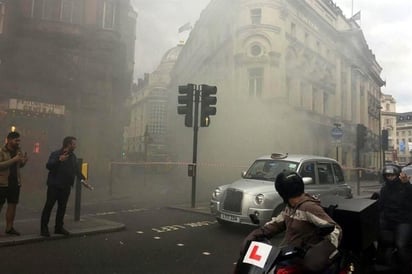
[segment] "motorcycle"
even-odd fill
[[[302,274],[302,270],[294,263],[294,260],[301,259],[305,256],[306,250],[295,247],[280,247],[273,245],[269,239],[265,237],[259,237],[247,244],[246,251],[239,257],[233,274]],[[340,256],[337,257],[330,267],[324,272],[321,274],[352,274],[350,264],[342,268]],[[319,236],[325,236],[333,232],[334,226],[326,226],[319,229]],[[249,216],[254,224],[259,224],[260,222],[255,214],[250,214]]]
[[[341,227],[343,231],[343,237],[338,252],[329,268],[323,274],[370,274],[383,273],[376,268],[376,263],[378,228],[378,218],[379,214],[376,200],[362,198],[354,199],[342,199],[335,197],[321,198],[321,203],[324,209]],[[246,248],[246,252],[242,254],[239,258],[235,268],[235,274],[299,274],[303,273],[293,263],[294,260],[303,258],[305,254],[305,250],[274,246],[268,238],[259,238],[249,243]],[[332,232],[334,226],[321,228],[319,231],[319,236],[325,236]],[[251,214],[250,217],[253,223],[260,224],[257,215]]]

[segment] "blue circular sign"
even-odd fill
[[[331,134],[333,138],[337,139],[341,139],[343,135],[343,130],[341,128],[335,127],[336,128],[332,128]]]

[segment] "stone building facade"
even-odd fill
[[[381,69],[367,43],[360,27],[354,19],[346,18],[338,6],[328,0],[237,0],[213,0],[202,12],[178,58],[172,74],[171,92],[169,100],[170,104],[169,140],[171,153],[177,160],[190,160],[192,132],[191,128],[185,128],[181,117],[176,114],[177,96],[177,86],[188,83],[217,85],[217,115],[212,117],[210,127],[199,129],[199,162],[212,163],[232,163],[247,164],[258,155],[280,152],[314,154],[335,157],[347,168],[353,168],[358,165],[356,157],[356,124],[364,124],[368,130],[368,146],[360,152],[360,163],[362,167],[379,166],[380,103],[381,87],[386,83],[380,78]],[[331,131],[335,124],[339,125],[344,133],[341,139],[335,140],[331,136]]]
[[[104,178],[107,171],[107,162],[121,157],[122,133],[126,114],[122,107],[124,100],[130,95],[134,65],[134,49],[137,14],[132,8],[129,0],[2,0],[0,8],[0,61],[0,97],[2,117],[0,134],[5,135],[12,126],[23,134],[23,145],[31,157],[33,169],[44,170],[44,163],[50,151],[60,146],[64,135],[75,135],[79,141],[78,154],[93,167],[91,174],[96,179],[100,176]]]
[[[398,114],[396,112],[396,102],[395,98],[391,95],[386,94],[382,94],[381,103],[381,124],[382,130],[387,130],[388,134],[388,149],[384,151],[385,161],[394,161],[392,162],[398,161],[399,147],[399,143],[397,139],[397,118]]]
[[[396,123],[396,139],[398,150],[397,160],[400,164],[404,164],[412,162],[412,112],[405,113],[398,113]]]
[[[165,53],[159,65],[154,72],[145,75],[143,79],[139,79],[127,103],[130,116],[129,125],[125,128],[124,137],[124,146],[125,158],[130,161],[164,161],[170,159],[167,137],[168,135],[168,104],[169,94],[174,93],[174,90],[170,90],[171,72],[182,48],[184,44],[180,44]]]

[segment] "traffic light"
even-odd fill
[[[178,104],[180,104],[181,105],[177,107],[177,113],[181,115],[185,115],[185,126],[188,127],[192,127],[193,123],[193,104],[194,86],[193,84],[189,84],[185,86],[179,86],[178,89],[178,93],[182,95],[178,95]]]
[[[387,129],[383,129],[381,134],[382,140],[382,148],[384,151],[388,150],[389,144],[389,140],[388,131]]]
[[[365,146],[367,139],[367,128],[362,124],[357,124],[357,148],[359,149],[363,149]]]
[[[201,84],[201,105],[200,126],[203,127],[208,127],[210,124],[210,115],[216,115],[216,107],[213,105],[216,105],[217,101],[217,97],[212,95],[216,95],[217,91],[217,87],[215,86],[211,86],[203,84],[202,86]]]

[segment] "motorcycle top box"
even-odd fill
[[[379,231],[379,216],[378,203],[376,200],[359,198],[349,199],[338,199],[334,198],[332,201],[328,196],[320,200],[322,205],[328,213],[330,205],[333,207],[333,212],[330,216],[343,228],[343,237],[340,246],[341,248],[354,251],[363,251],[370,247],[378,237]]]

